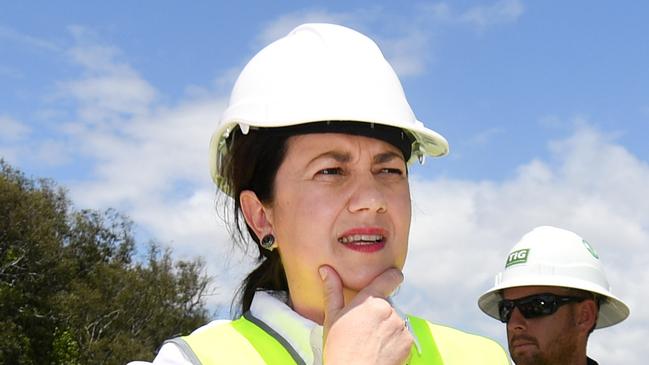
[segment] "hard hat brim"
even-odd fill
[[[604,299],[600,302],[600,306],[597,323],[595,328],[605,328],[616,324],[626,319],[629,315],[630,311],[627,305],[607,290],[590,282],[569,277],[561,276],[554,278],[548,278],[548,276],[528,276],[519,278],[512,280],[508,280],[496,285],[480,296],[478,301],[478,305],[483,312],[493,318],[499,319],[498,303],[502,298],[502,290],[509,288],[527,286],[552,286],[577,289],[592,292]]]

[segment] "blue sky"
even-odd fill
[[[140,237],[155,238],[172,246],[179,256],[204,255],[221,291],[211,301],[216,305],[226,303],[238,279],[236,258],[224,263],[221,257],[230,250],[227,237],[214,212],[214,189],[210,184],[207,165],[207,145],[237,73],[256,51],[302,22],[315,21],[335,22],[358,29],[375,39],[399,74],[410,103],[418,118],[450,140],[451,155],[412,168],[414,212],[410,256],[399,300],[407,310],[503,341],[503,326],[483,316],[473,304],[478,295],[489,287],[507,252],[517,239],[536,225],[551,224],[571,229],[588,239],[601,254],[615,293],[631,302],[632,317],[619,326],[594,333],[590,351],[603,362],[641,364],[640,350],[649,331],[649,311],[636,305],[647,299],[649,220],[649,148],[645,140],[649,134],[649,5],[641,2],[543,1],[504,0],[500,1],[410,2],[343,1],[297,2],[136,2],[5,2],[0,13],[0,156],[32,176],[51,177],[67,187],[77,206],[95,208],[115,207],[134,218]]]
[[[5,6],[0,35],[4,51],[0,75],[3,79],[0,107],[23,121],[40,122],[33,114],[35,105],[61,112],[61,100],[51,100],[57,83],[83,71],[69,60],[68,48],[92,42],[117,48],[116,60],[127,63],[156,89],[155,104],[173,104],[187,96],[187,89],[193,86],[226,92],[228,84],[215,86],[218,77],[241,66],[267,39],[259,35],[274,21],[307,18],[343,19],[377,38],[382,45],[394,46],[392,53],[402,52],[400,60],[414,64],[401,73],[411,103],[419,118],[438,129],[451,141],[454,154],[436,166],[445,173],[474,179],[507,177],[507,168],[543,153],[546,139],[563,135],[573,129],[574,118],[582,117],[598,128],[616,134],[617,140],[636,154],[648,154],[640,132],[649,122],[649,104],[646,93],[649,76],[645,66],[649,57],[648,26],[644,17],[647,8],[600,6],[584,1],[565,4],[549,2],[521,3],[509,10],[498,9],[498,3],[414,3],[408,6],[370,2],[326,2],[306,7],[287,2],[271,7],[264,3],[243,5],[200,3],[191,7],[182,7],[172,2],[142,2],[136,8],[126,2],[115,4],[76,2],[40,4],[33,2],[11,3]],[[479,6],[485,15],[467,16]]]

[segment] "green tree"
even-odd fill
[[[173,261],[170,250],[153,243],[138,245],[135,241],[130,220],[114,210],[98,211],[73,209],[65,191],[50,180],[26,178],[22,173],[0,160],[0,363],[17,364],[122,364],[132,359],[152,359],[157,347],[166,338],[190,331],[208,320],[203,298],[209,289],[209,280],[204,272],[204,263],[199,259],[191,261]],[[148,247],[144,260],[136,260],[136,248],[140,246]]]

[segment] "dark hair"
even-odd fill
[[[282,291],[288,292],[287,280],[278,250],[271,251],[261,248],[260,239],[244,219],[240,206],[239,195],[246,190],[252,190],[263,204],[273,203],[275,178],[286,152],[288,138],[296,135],[314,133],[341,133],[367,136],[385,141],[397,147],[403,153],[405,161],[409,159],[414,138],[399,128],[371,123],[344,121],[324,121],[285,127],[265,128],[251,128],[245,136],[237,126],[227,140],[228,151],[220,168],[219,175],[225,179],[225,185],[229,187],[229,192],[233,198],[232,207],[225,203],[224,208],[234,214],[225,213],[223,217],[234,241],[246,249],[249,245],[251,237],[256,245],[258,266],[247,275],[233,300],[232,307],[237,307],[235,314],[246,313],[250,308],[255,292],[259,290]],[[230,217],[235,221],[227,224]],[[244,223],[247,234],[244,234]]]
[[[228,140],[229,153],[225,157],[220,173],[224,177],[233,197],[231,214],[225,214],[223,219],[233,218],[235,224],[226,224],[234,241],[245,249],[250,247],[250,238],[255,242],[254,246],[258,252],[257,257],[258,266],[244,279],[232,303],[239,315],[249,310],[254,294],[258,290],[288,291],[288,286],[282,263],[277,250],[270,251],[261,248],[259,238],[251,227],[246,223],[242,213],[239,198],[242,191],[249,190],[254,192],[262,203],[272,203],[274,195],[274,185],[275,177],[286,151],[286,142],[289,136],[272,133],[267,129],[250,129],[247,135],[243,135],[239,128],[235,128]],[[244,233],[244,224],[248,233]]]

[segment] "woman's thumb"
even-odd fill
[[[319,273],[323,282],[324,311],[325,317],[325,321],[324,325],[326,330],[339,315],[340,311],[344,308],[344,300],[342,282],[337,272],[332,267],[324,265],[319,268]]]

